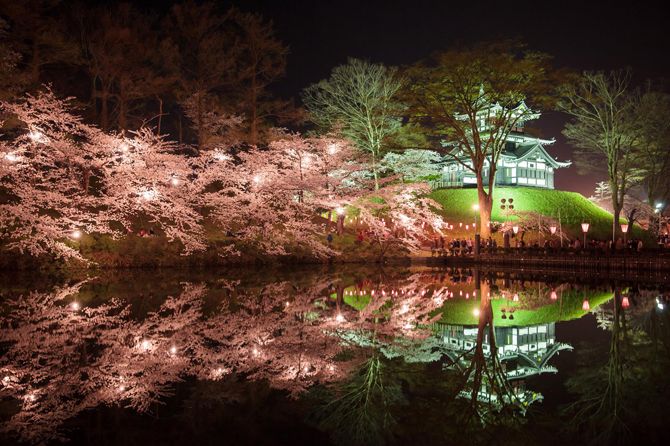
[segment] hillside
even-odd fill
[[[559,212],[564,233],[573,238],[582,236],[581,222],[590,222],[589,237],[605,240],[611,238],[612,214],[599,207],[578,193],[527,187],[496,187],[494,191],[494,201],[492,213],[492,220],[498,222],[513,221],[517,219],[513,212],[533,211],[558,220]],[[469,235],[463,230],[457,231],[460,223],[471,225],[475,217],[475,211],[471,208],[477,201],[477,191],[473,188],[466,189],[444,189],[433,191],[430,196],[443,206],[442,214],[447,221],[456,227],[454,235]],[[502,198],[513,199],[514,211],[508,215],[500,207]],[[645,231],[635,226],[631,237],[645,237]]]

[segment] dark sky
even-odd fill
[[[616,6],[616,0],[605,2],[552,0],[483,2],[479,0],[448,1],[406,0],[402,2],[369,0],[349,1],[316,0],[312,1],[247,0],[232,2],[243,10],[257,12],[273,20],[278,37],[290,47],[287,76],[277,87],[279,93],[285,96],[297,96],[302,88],[328,76],[331,69],[351,56],[392,65],[409,64],[434,52],[457,44],[502,38],[520,38],[534,49],[547,52],[554,57],[556,66],[578,69],[610,69],[630,67],[638,80],[666,78],[670,64],[670,16],[659,3],[627,0],[622,6]],[[560,134],[564,119],[561,114],[548,112],[534,125],[542,130],[544,138],[556,137],[557,143],[548,150],[560,160],[572,159],[572,150],[563,141]],[[575,167],[558,172],[556,183],[557,188],[591,194],[596,182],[601,179],[598,175],[577,175]]]

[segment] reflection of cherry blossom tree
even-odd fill
[[[81,283],[49,293],[33,293],[4,303],[2,323],[14,329],[3,331],[0,341],[7,347],[0,361],[2,395],[16,400],[22,407],[2,427],[2,431],[32,442],[61,438],[59,426],[81,412],[102,405],[122,405],[143,413],[169,396],[175,383],[189,377],[205,380],[218,380],[230,375],[268,382],[270,386],[297,395],[317,383],[325,384],[341,380],[365,361],[369,350],[390,349],[395,345],[406,345],[400,339],[421,341],[428,334],[422,327],[432,321],[435,303],[419,292],[377,293],[373,304],[358,314],[346,312],[330,297],[337,279],[329,278],[298,285],[287,282],[272,282],[260,287],[245,287],[234,281],[223,281],[219,284],[223,297],[216,311],[204,311],[203,304],[208,289],[205,285],[184,284],[180,294],[166,299],[159,307],[139,319],[124,301],[113,299],[101,305],[85,306],[76,294],[85,284]]]

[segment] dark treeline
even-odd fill
[[[295,124],[301,115],[291,103],[274,97],[271,92],[271,84],[284,75],[288,47],[275,37],[272,22],[256,14],[210,2],[185,1],[159,13],[142,10],[130,3],[106,3],[95,5],[58,0],[2,1],[0,5],[0,57],[3,66],[0,81],[3,99],[37,91],[46,83],[59,95],[75,97],[84,117],[104,130],[127,132],[147,125],[171,139],[205,149],[219,143],[262,145],[269,127]]]

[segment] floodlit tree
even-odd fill
[[[409,106],[410,122],[424,135],[430,149],[440,151],[476,175],[482,237],[490,236],[490,220],[495,177],[501,155],[505,148],[507,137],[513,128],[539,116],[533,106],[547,102],[551,86],[547,55],[526,50],[523,46],[508,42],[483,44],[470,48],[454,50],[438,54],[430,60],[416,64],[406,71],[407,83],[402,96]]]
[[[559,108],[571,117],[572,121],[567,123],[563,132],[571,144],[580,149],[580,164],[591,169],[601,167],[604,159],[612,202],[613,218],[612,237],[614,241],[620,233],[619,221],[626,194],[637,179],[635,169],[635,148],[640,134],[635,130],[635,100],[629,88],[630,72],[616,71],[609,73],[599,72],[595,73],[585,72],[574,82],[562,86]]]
[[[642,184],[645,190],[648,203],[652,207],[658,202],[667,204],[670,199],[670,122],[666,118],[670,113],[670,95],[650,90],[641,93],[635,113],[638,120],[637,128],[640,135],[637,146],[636,166],[642,179]]]
[[[311,119],[322,129],[328,131],[338,130],[361,150],[371,154],[371,168],[375,183],[375,188],[379,190],[379,163],[383,153],[385,140],[397,132],[401,125],[402,106],[397,99],[397,94],[402,85],[402,81],[396,69],[355,59],[349,59],[348,63],[334,68],[329,78],[306,88],[303,92],[302,97]]]
[[[424,180],[429,177],[439,175],[444,165],[443,157],[438,152],[426,150],[409,149],[401,153],[389,152],[383,158],[380,164],[380,170],[387,170],[399,176],[403,182],[407,180],[411,181]]]

